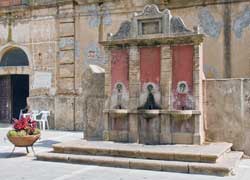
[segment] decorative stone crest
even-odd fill
[[[111,34],[112,39],[124,39],[129,38],[129,34],[131,29],[131,22],[127,21],[124,21],[121,25],[117,33],[114,35],[112,36]]]
[[[172,17],[171,20],[171,32],[174,33],[185,33],[192,32],[188,29],[187,29],[183,21],[180,17]]]
[[[160,34],[171,35],[175,34],[179,34],[192,33],[185,25],[181,18],[179,17],[172,16],[169,10],[167,9],[161,12],[156,5],[152,4],[153,5],[147,5],[145,6],[143,11],[139,14],[135,13],[131,21],[124,21],[121,25],[118,31],[115,35],[109,34],[108,36],[108,40],[116,40],[134,38],[140,37],[145,35]]]
[[[161,16],[162,14],[162,12],[160,12],[157,6],[153,4],[151,5],[147,5],[145,6],[143,11],[141,11],[143,12],[137,15],[137,14],[134,15],[138,17],[141,16]]]

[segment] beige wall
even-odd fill
[[[233,143],[233,149],[238,150],[244,151],[248,155],[250,155],[250,134],[249,130],[250,126],[250,79],[219,79],[217,80],[206,80],[204,84],[206,90],[204,100],[205,98],[204,104],[206,127],[206,139],[209,141],[224,141]]]
[[[246,8],[250,6],[250,2],[237,2],[229,4],[209,4],[205,6],[200,6],[202,5],[197,3],[189,4],[192,6],[187,6],[183,3],[184,8],[181,8],[180,2],[178,3],[173,1],[168,4],[161,4],[161,9],[170,8],[172,15],[179,16],[184,20],[184,23],[191,29],[195,26],[199,25],[204,33],[207,35],[204,43],[204,70],[207,78],[224,78],[230,77],[234,78],[241,77],[247,78],[250,74],[249,68],[250,64],[248,47],[250,42],[248,39],[250,32],[249,28],[250,16]],[[140,12],[148,1],[139,0],[134,0],[130,1],[121,1],[107,2],[102,5],[104,11],[102,11],[110,16],[108,17],[104,16],[105,20],[110,19],[110,23],[104,23],[100,29],[99,25],[100,17],[97,16],[101,14],[100,7],[97,3],[82,4],[78,9],[80,13],[80,32],[86,32],[81,34],[80,40],[82,51],[86,47],[88,43],[93,42],[97,43],[100,40],[105,40],[108,32],[116,33],[122,21],[129,20],[133,12]]]
[[[11,25],[11,30],[9,35],[8,25],[6,23],[6,18],[4,21],[0,21],[0,48],[5,47],[0,53],[5,51],[5,49],[9,49],[15,46],[19,47],[25,51],[29,58],[30,66],[30,72],[29,70],[30,78],[30,96],[39,95],[52,95],[54,92],[56,78],[55,73],[55,67],[57,51],[57,45],[56,20],[54,16],[57,10],[53,8],[49,8],[47,9],[34,10],[24,15],[18,12],[13,13],[13,18]],[[43,72],[47,72],[51,73],[52,77],[51,89],[43,88],[37,88],[33,87],[34,81],[34,76],[33,76],[36,71]],[[11,36],[11,42],[8,42],[8,36]],[[8,72],[5,73],[8,74]]]

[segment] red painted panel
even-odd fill
[[[3,7],[8,6],[21,5],[22,4],[21,0],[0,0],[0,6]]]
[[[122,82],[126,87],[128,91],[129,76],[128,71],[128,64],[129,54],[127,49],[124,49],[120,50],[112,50],[111,53],[112,58],[111,65],[111,72],[112,90],[117,82]]]
[[[172,79],[172,91],[174,98],[173,106],[174,108],[179,110],[184,109],[192,109],[193,107],[192,98],[191,100],[193,93],[193,46],[191,45],[184,45],[182,46],[176,46],[172,47],[173,57],[173,62],[172,66],[173,70]],[[188,89],[187,93],[181,93],[177,91],[178,82],[181,82],[179,81],[184,81],[188,84]]]
[[[158,47],[149,47],[145,48],[141,48],[140,51],[140,73],[141,85],[143,85],[145,83],[152,82],[159,85],[160,83],[160,69],[161,53],[161,49]]]

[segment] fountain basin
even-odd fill
[[[171,110],[173,111],[169,111],[167,112],[171,115],[170,116],[177,120],[185,120],[189,119],[194,115],[199,115],[201,114],[200,111],[196,110]]]
[[[143,118],[148,119],[152,119],[160,115],[160,110],[138,110],[138,114],[142,115]]]
[[[111,116],[109,117],[116,118],[122,118],[128,116],[128,110],[126,109],[110,109],[108,110],[104,110],[104,113],[107,113]]]

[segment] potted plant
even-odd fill
[[[33,120],[28,116],[26,117],[22,117],[20,120],[14,119],[14,123],[13,128],[12,130],[8,131],[7,136],[10,142],[16,147],[26,147],[30,146],[32,147],[35,142],[40,138],[40,131],[37,127],[36,129],[36,122]]]

